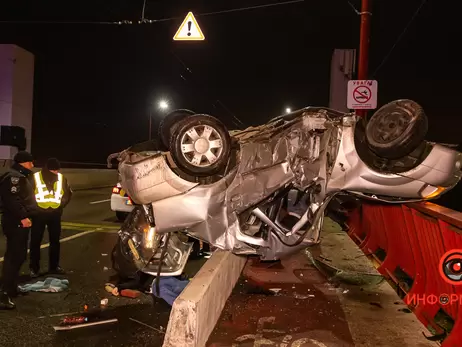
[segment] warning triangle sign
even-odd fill
[[[202,32],[192,12],[189,12],[185,18],[183,22],[179,28],[173,39],[177,41],[190,41],[205,40],[205,37]]]

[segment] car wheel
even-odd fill
[[[176,128],[177,123],[182,120],[189,116],[194,115],[193,111],[185,109],[179,109],[171,112],[165,116],[160,124],[158,134],[160,141],[160,145],[162,150],[169,151],[170,140],[172,135]]]
[[[121,222],[125,221],[126,217],[127,219],[128,213],[119,211],[118,211],[116,211],[116,218]]]
[[[133,258],[129,252],[128,246],[124,245],[119,236],[117,242],[114,247],[111,254],[112,267],[117,273],[121,278],[125,279],[134,278],[138,270]]]
[[[425,137],[428,130],[428,119],[421,106],[412,100],[403,99],[391,102],[385,105],[375,112],[366,126],[366,138],[368,145],[372,152],[381,157],[388,159],[397,159],[405,156],[411,153],[421,144]]]
[[[231,139],[227,129],[220,121],[212,116],[197,114],[184,119],[178,123],[170,141],[170,151],[177,166],[185,172],[194,176],[210,176],[215,174],[226,167],[229,159],[231,147]]]

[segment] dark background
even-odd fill
[[[157,23],[124,25],[84,23],[77,24],[37,23],[0,23],[0,43],[14,43],[32,52],[36,58],[32,152],[39,160],[51,156],[57,156],[60,160],[103,163],[108,154],[148,139],[148,111],[153,110],[155,127],[162,117],[154,107],[159,98],[167,97],[174,108],[186,108],[220,117],[230,128],[239,125],[234,116],[247,125],[262,122],[279,114],[289,105],[292,109],[312,105],[328,105],[330,62],[333,48],[358,48],[360,18],[349,4],[360,10],[360,0],[340,0],[307,1],[285,5],[205,15],[201,14],[277,2],[268,0],[200,1],[161,1],[147,0],[145,14],[147,19],[168,19]],[[459,143],[461,126],[459,100],[461,96],[458,44],[461,32],[458,12],[447,7],[448,1],[428,0],[389,57],[374,76],[374,71],[383,60],[421,3],[420,0],[372,0],[373,6],[370,67],[370,77],[379,80],[379,105],[398,98],[412,98],[423,105],[430,119],[429,140]],[[143,0],[0,1],[0,21],[71,21],[90,22],[132,20],[136,23],[141,17]],[[171,39],[189,10],[194,12],[206,37],[204,42],[175,42]]]

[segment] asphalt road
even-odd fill
[[[133,321],[130,318],[146,324],[156,329],[165,328],[169,317],[170,307],[164,302],[147,295],[137,299],[114,297],[105,291],[104,285],[114,273],[111,268],[110,254],[117,237],[116,233],[120,224],[111,210],[109,201],[111,188],[85,191],[77,191],[63,216],[63,229],[61,247],[61,265],[68,273],[60,278],[68,278],[70,285],[69,290],[59,293],[34,293],[14,299],[18,308],[13,311],[0,311],[0,346],[125,346],[161,346],[163,335],[155,330]],[[111,325],[83,328],[71,331],[55,332],[53,326],[62,317],[44,317],[49,315],[80,311],[86,303],[90,307],[99,307],[100,300],[107,297],[109,301],[105,314],[108,318],[117,318],[119,322]],[[42,258],[42,270],[47,270],[48,242],[47,236],[43,241]],[[28,277],[28,264],[25,263],[22,270],[22,280],[27,283],[35,282]],[[5,237],[0,235],[0,257],[3,257],[5,246]],[[44,273],[39,281],[49,277]],[[0,258],[0,267],[4,259]]]
[[[62,249],[61,266],[68,271],[64,277],[70,281],[69,290],[59,293],[34,293],[15,299],[18,308],[14,311],[0,311],[0,346],[74,346],[78,347],[109,346],[161,346],[171,308],[163,301],[146,294],[137,299],[114,297],[105,291],[104,285],[114,273],[111,267],[110,254],[117,237],[117,231],[120,225],[110,207],[111,188],[76,192],[63,217]],[[366,291],[364,285],[344,288],[334,295],[327,283],[314,269],[294,263],[296,268],[289,260],[285,267],[255,272],[260,282],[268,279],[269,288],[281,288],[281,294],[276,297],[245,290],[238,285],[229,300],[218,324],[208,343],[210,347],[226,347],[242,339],[242,346],[263,345],[263,339],[270,345],[299,346],[302,340],[312,339],[314,335],[327,346],[430,346],[421,333],[423,327],[412,314],[403,313],[403,304],[388,285],[381,289],[374,285]],[[118,318],[118,323],[55,333],[53,326],[63,318],[52,316],[80,311],[85,304],[97,308],[102,298],[108,298],[109,302],[104,314],[108,318]],[[348,236],[334,230],[329,234],[325,229],[321,252],[334,262],[345,266],[346,259],[354,259],[357,268],[359,250],[350,239],[352,246],[346,250],[347,240],[337,238]],[[47,269],[48,238],[44,238],[42,253],[42,270]],[[186,272],[190,277],[205,260],[189,262]],[[6,239],[0,235],[0,268],[2,265]],[[26,283],[35,282],[28,277],[28,263],[23,266],[22,280]],[[263,331],[257,329],[268,320],[274,321],[275,326]],[[298,284],[294,285],[291,279],[301,269],[308,272],[299,274]],[[298,295],[303,291],[309,294],[305,298]],[[268,332],[277,332],[276,336],[266,336]],[[371,266],[367,260],[360,266]],[[44,274],[39,280],[44,280],[48,276]],[[390,343],[391,335],[395,341]]]

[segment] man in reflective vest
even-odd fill
[[[42,170],[34,174],[34,180],[35,196],[38,208],[38,215],[33,217],[32,226],[30,248],[30,275],[34,278],[39,276],[40,266],[40,248],[46,226],[49,234],[49,272],[54,273],[63,274],[64,270],[59,266],[60,256],[60,247],[61,219],[63,210],[71,200],[72,192],[65,177],[59,171],[61,167],[59,161],[55,158],[50,158]]]

